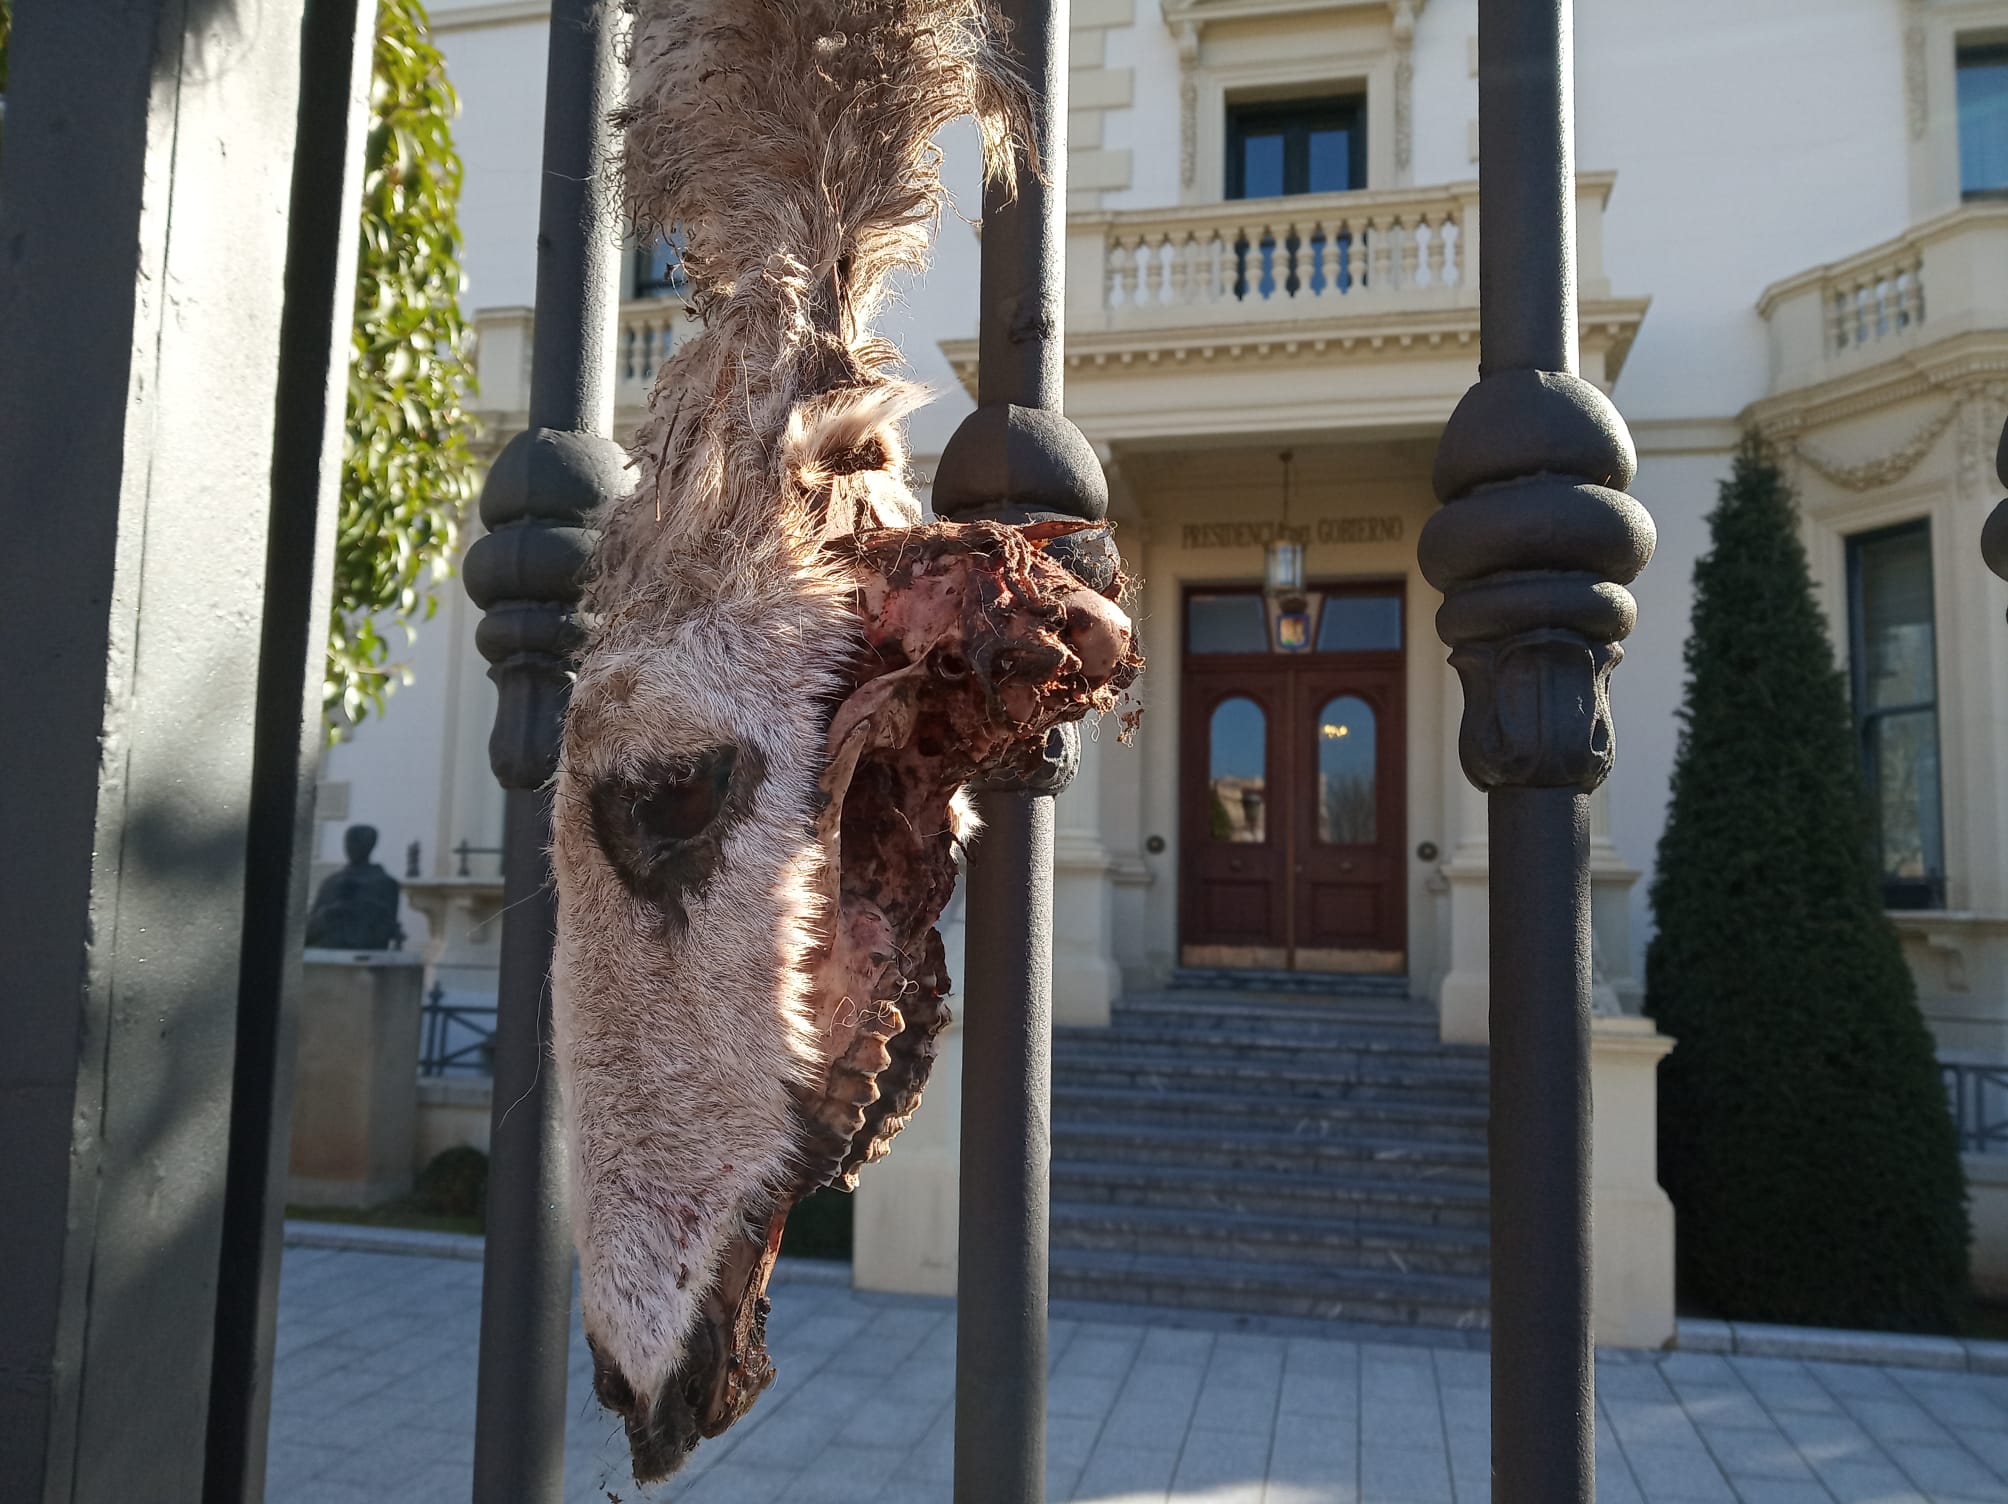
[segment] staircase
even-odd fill
[[[1180,973],[1170,990],[1120,1000],[1110,1028],[1063,1027],[1055,1032],[1050,1291],[1053,1298],[1443,1328],[1487,1325],[1486,1057],[1483,1049],[1441,1045],[1433,1011],[1410,1001],[1398,979],[1251,977],[1246,973]]]

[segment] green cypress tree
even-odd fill
[[[1682,732],[1651,895],[1658,929],[1647,953],[1647,1011],[1677,1043],[1660,1074],[1660,1178],[1677,1208],[1679,1267],[1686,1292],[1727,1318],[1918,1331],[1956,1330],[1966,1308],[1968,1224],[1962,1166],[1933,1047],[1895,931],[1884,914],[1849,700],[1814,593],[1791,494],[1777,466],[1753,437],[1738,456],[1711,518],[1711,551],[1697,563]]]

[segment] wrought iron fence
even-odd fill
[[[1952,1108],[1961,1153],[1975,1154],[2008,1154],[2008,1062],[1940,1061],[1941,1076]]]
[[[428,992],[421,1014],[421,1051],[418,1071],[422,1077],[440,1077],[454,1074],[492,1076],[497,1005],[448,1002],[443,985],[436,982]]]
[[[450,850],[457,860],[456,875],[461,878],[468,878],[472,876],[470,859],[475,856],[493,856],[499,859],[504,855],[504,849],[500,846],[474,846],[464,839]]]

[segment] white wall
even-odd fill
[[[1103,193],[1103,205],[1110,209],[1149,208],[1180,202],[1180,147],[1179,62],[1176,42],[1161,21],[1155,0],[1137,0],[1138,22],[1126,27],[1112,28],[1107,33],[1106,67],[1133,69],[1131,108],[1109,111],[1103,117],[1103,147],[1131,151],[1131,187]]]
[[[465,307],[528,306],[534,302],[535,254],[548,20],[461,27],[454,24],[454,14],[475,0],[435,0],[431,8],[437,43],[446,57],[448,76],[462,98],[462,112],[455,124],[455,139],[465,167],[459,217],[464,241]]]
[[[1649,294],[1654,303],[1615,395],[1629,418],[1730,416],[1765,393],[1767,358],[1755,303],[1766,284],[1863,249],[1902,230],[1907,220],[1907,145],[1902,88],[1902,20],[1898,0],[1727,0],[1629,1],[1577,6],[1577,156],[1583,167],[1616,168],[1619,177],[1605,222],[1605,258],[1616,294]]]
[[[1650,296],[1653,304],[1614,394],[1638,428],[1645,459],[1635,490],[1659,522],[1660,552],[1637,588],[1641,623],[1614,680],[1620,753],[1611,798],[1613,836],[1623,857],[1649,870],[1661,825],[1674,747],[1692,572],[1726,452],[1695,452],[1693,435],[1668,437],[1673,420],[1710,420],[1718,447],[1733,416],[1766,389],[1766,352],[1754,302],[1767,283],[1896,234],[1908,220],[1901,0],[1607,0],[1576,6],[1578,158],[1584,169],[1615,169],[1619,180],[1605,220],[1605,258],[1614,294]],[[532,302],[545,22],[454,27],[453,16],[478,0],[435,0],[434,17],[464,109],[455,131],[467,169],[462,208],[470,309]],[[454,713],[447,704],[449,618],[442,614],[409,655],[419,682],[395,696],[389,716],[331,754],[328,776],[353,782],[353,818],[379,824],[387,860],[415,837],[433,844],[441,795],[437,748]],[[974,130],[957,125],[942,135],[952,200],[930,273],[900,281],[882,324],[940,396],[911,423],[912,448],[926,470],[970,405],[939,352],[939,341],[975,333],[979,186]],[[1179,199],[1179,77],[1176,45],[1153,0],[1137,0],[1135,23],[1107,32],[1107,65],[1133,69],[1133,108],[1103,115],[1103,145],[1131,152],[1131,187],[1104,195],[1107,208],[1160,206]],[[1413,182],[1423,185],[1472,178],[1474,0],[1429,0],[1414,36]],[[1635,893],[1635,945],[1643,947],[1651,922],[1643,882]]]

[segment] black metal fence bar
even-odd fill
[[[1569,0],[1479,0],[1481,378],[1445,427],[1435,484],[1446,505],[1425,528],[1419,551],[1424,574],[1447,595],[1437,623],[1466,691],[1459,754],[1468,777],[1490,793],[1492,1494],[1495,1504],[1591,1504],[1594,1480],[1589,1198],[1590,1182],[1588,797],[1611,765],[1608,677],[1635,611],[1625,589],[1652,552],[1651,520],[1623,491],[1635,469],[1630,440],[1609,401],[1577,376]]]
[[[1940,1061],[1940,1072],[1953,1110],[1955,1127],[1962,1154],[2008,1154],[2008,1062],[1990,1063],[1959,1061]]]
[[[1044,1497],[1051,1019],[1050,1004],[1053,797],[1079,760],[1072,728],[1050,739],[1048,767],[1032,788],[990,789],[980,801],[988,829],[973,851],[967,909],[954,1497],[958,1504],[1038,1504]],[[938,469],[933,496],[936,512],[949,519],[1067,517],[1097,520],[1106,512],[1106,485],[1087,440],[1061,415],[1067,0],[1003,0],[1010,41],[1031,87],[1041,174],[1021,170],[1015,197],[993,186],[986,191],[981,259],[978,408],[954,434]],[[1092,545],[1066,561],[1088,576],[1113,562]]]
[[[609,117],[618,95],[617,7],[595,0],[553,0],[547,71],[529,427],[499,454],[481,498],[486,533],[468,551],[466,587],[485,613],[476,637],[500,691],[489,759],[506,793],[503,920],[495,1045],[490,1187],[482,1307],[473,1497],[477,1504],[558,1504],[562,1497],[571,1268],[557,1095],[550,1063],[551,1011],[549,976],[556,921],[548,858],[550,795],[573,650],[580,575],[590,549],[582,520],[622,485],[625,455],[611,439],[617,260]]]
[[[284,994],[299,942],[298,838],[322,650],[314,589],[327,536],[314,513],[327,488],[328,395],[341,392],[335,265],[354,233],[338,212],[288,224],[302,177],[355,116],[327,98],[304,132],[302,89],[349,85],[349,58],[321,50],[335,6],[226,7],[143,0],[105,6],[38,0],[14,6],[5,154],[0,157],[0,502],[7,542],[0,554],[0,785],[9,860],[0,864],[0,1271],[0,1499],[29,1504],[256,1497],[263,1374],[244,1370],[269,1352],[273,1163],[284,1154]],[[321,191],[354,182],[339,145]]]
[[[301,23],[301,102],[293,175],[283,311],[251,807],[246,839],[248,867],[229,1149],[203,1489],[204,1504],[257,1504],[264,1498],[304,929],[314,826],[315,775],[325,734],[322,714],[323,640],[332,585],[356,256],[355,213],[360,197],[376,6],[357,0],[308,0]]]

